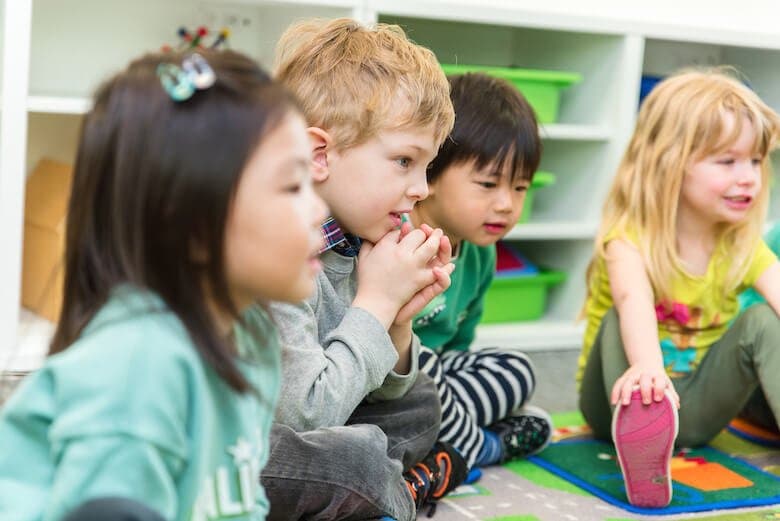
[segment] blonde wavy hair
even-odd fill
[[[275,77],[294,93],[300,101],[309,124],[322,128],[332,135],[335,149],[340,150],[360,144],[375,136],[381,129],[434,126],[436,145],[440,145],[453,127],[454,113],[449,94],[449,84],[434,54],[429,50],[410,41],[399,26],[380,23],[368,28],[350,18],[330,20],[309,20],[294,24],[285,31],[277,45],[274,71]]]
[[[771,171],[769,153],[775,146],[780,122],[777,115],[752,91],[738,80],[731,69],[720,68],[708,70],[686,70],[669,77],[656,86],[645,100],[639,113],[635,129],[618,169],[606,200],[592,258],[586,276],[590,295],[594,267],[599,258],[606,258],[605,238],[609,234],[635,234],[657,302],[670,300],[673,275],[682,271],[682,266],[676,245],[677,210],[682,182],[689,165],[707,156],[725,151],[739,138],[745,120],[752,126],[756,136],[753,152],[761,158],[760,166],[762,187],[745,221],[720,228],[718,247],[726,248],[732,261],[723,289],[724,295],[738,286],[748,268],[753,245],[760,239],[769,199],[768,183]],[[735,115],[733,128],[727,133],[727,114]]]

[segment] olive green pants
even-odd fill
[[[767,304],[751,306],[735,319],[728,331],[710,349],[694,372],[672,379],[675,388],[680,397],[678,447],[692,447],[705,444],[717,435],[734,417],[742,415],[756,424],[775,431],[780,417],[780,318]],[[579,407],[597,439],[611,440],[612,407],[609,400],[613,383],[629,368],[623,346],[617,313],[612,308],[604,317],[599,332],[589,355],[581,384]]]

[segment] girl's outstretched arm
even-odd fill
[[[629,404],[632,390],[635,386],[639,387],[644,403],[649,404],[652,400],[661,401],[667,388],[671,391],[675,402],[679,408],[679,399],[670,379],[665,371],[657,330],[657,320],[655,314],[653,292],[642,257],[636,247],[624,240],[613,239],[606,246],[606,264],[613,300],[619,319],[621,335],[629,367],[626,371],[614,384],[611,394],[611,404]]]
[[[766,300],[776,313],[780,316],[780,262],[776,262],[765,270],[757,280],[754,287]]]

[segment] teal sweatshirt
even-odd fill
[[[277,337],[265,313],[257,306],[245,312],[246,326],[262,330],[267,341],[261,347],[250,341],[246,330],[237,326],[234,331],[241,355],[238,365],[258,393],[237,394],[202,361],[181,322],[157,297],[125,286],[117,290],[84,330],[77,341],[62,353],[49,357],[41,369],[27,377],[0,413],[0,517],[3,521],[56,520],[89,499],[111,496],[136,500],[159,512],[166,520],[264,520],[270,506],[257,478],[268,457],[268,437],[280,383],[280,354]]]
[[[439,353],[452,350],[468,351],[475,335],[475,330],[481,318],[485,293],[490,285],[495,271],[496,261],[495,245],[481,247],[462,240],[449,288],[430,302],[414,319],[413,329],[420,339],[421,344]]]

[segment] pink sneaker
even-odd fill
[[[640,391],[636,389],[632,392],[630,404],[626,406],[619,404],[614,411],[612,423],[612,434],[625,485],[629,503],[635,506],[650,508],[663,508],[671,502],[672,492],[670,464],[675,440],[678,432],[678,419],[676,409],[668,393],[661,402],[653,402],[649,405],[642,405]]]

